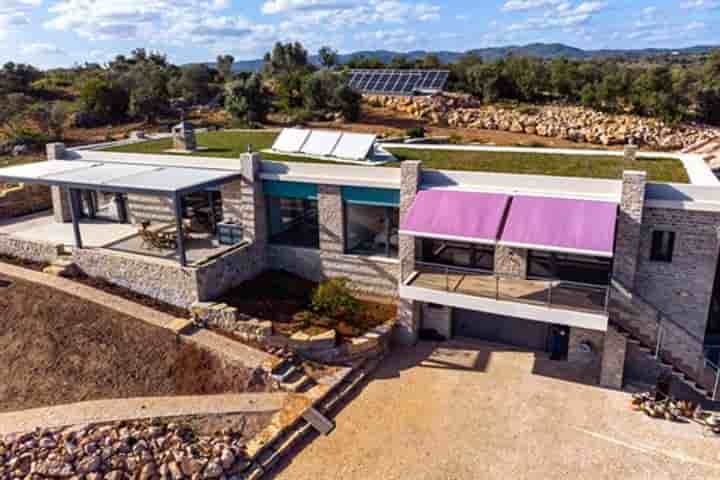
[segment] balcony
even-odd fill
[[[406,284],[406,286],[502,301],[523,303],[553,309],[595,314],[607,315],[609,287],[605,286],[557,280],[539,279],[528,279],[499,274],[484,270],[461,268],[425,262],[416,262],[415,273]]]

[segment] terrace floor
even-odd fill
[[[150,248],[144,245],[136,225],[100,220],[82,219],[79,224],[84,247],[101,248],[115,251],[142,255],[162,259],[177,261],[178,257],[176,250]],[[51,213],[45,212],[18,218],[0,221],[0,235],[11,235],[21,239],[59,244],[71,247],[75,243],[72,223],[56,223]],[[203,261],[208,258],[221,254],[235,246],[220,245],[215,236],[209,233],[191,233],[185,244],[187,260],[189,264]]]
[[[518,279],[506,277],[498,277],[488,274],[466,272],[462,273],[454,272],[420,271],[410,283],[410,286],[483,297],[522,302],[572,310],[603,312],[605,308],[605,289],[601,287],[579,286],[560,281]]]

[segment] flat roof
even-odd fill
[[[121,193],[133,193],[168,196],[202,190],[239,179],[241,175],[238,171],[167,166],[93,162],[81,161],[53,160],[0,169],[0,180],[15,182],[32,183],[70,188],[87,189]]]

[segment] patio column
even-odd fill
[[[73,225],[74,241],[74,246],[79,249],[83,249],[81,234],[79,224],[80,208],[78,195],[78,191],[74,189],[67,189],[67,194],[71,220]]]
[[[175,215],[177,236],[177,252],[179,259],[180,265],[184,267],[187,265],[182,222],[182,197],[176,192],[173,197],[173,203]]]
[[[400,223],[402,223],[414,201],[418,191],[422,176],[422,169],[420,161],[403,161],[401,165],[400,211]],[[399,241],[400,276],[399,281],[401,285],[415,270],[415,237],[400,234]]]
[[[642,232],[642,225],[644,202],[647,178],[646,172],[623,171],[622,195],[616,230],[615,256],[613,266],[613,277],[623,284],[625,288],[631,290],[635,288],[636,273],[640,254],[640,244]]]

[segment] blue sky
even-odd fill
[[[219,53],[231,53],[238,59],[258,58],[277,41],[300,40],[312,51],[327,43],[344,53],[364,49],[388,49],[404,51],[419,49],[464,51],[473,48],[535,42],[561,42],[583,48],[618,48],[679,47],[700,44],[720,44],[720,0],[408,0],[10,0],[0,0],[0,61],[30,62],[41,67],[61,66],[86,61],[102,62],[138,47],[163,51],[176,63],[212,60]]]

